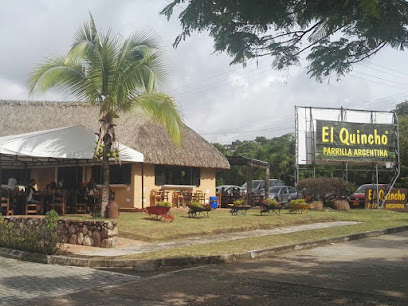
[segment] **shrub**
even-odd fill
[[[322,201],[324,205],[328,205],[331,201],[344,198],[348,195],[353,192],[352,188],[352,184],[340,178],[333,178],[322,177],[318,178],[304,179],[298,183],[297,188],[304,196],[310,200],[318,200]]]
[[[192,206],[202,208],[205,206],[196,201],[193,201],[189,204]]]
[[[246,205],[247,201],[243,199],[240,199],[236,200],[233,202],[235,206],[241,206]]]
[[[310,204],[310,209],[318,211],[322,211],[323,209],[323,203],[320,201],[315,201],[311,203]]]
[[[63,239],[57,229],[58,214],[53,210],[49,211],[43,220],[38,219],[34,221],[32,220],[28,220],[24,223],[5,222],[1,216],[0,218],[0,246],[19,250],[50,255],[59,253],[63,245]]]
[[[306,204],[306,200],[304,199],[294,199],[296,200],[291,200],[291,201],[290,203],[294,205],[301,204]]]
[[[157,206],[170,207],[173,205],[169,202],[165,201],[160,201],[162,202],[158,202],[157,205]]]
[[[266,199],[264,202],[264,204],[272,206],[277,206],[279,204],[277,200],[275,199]]]
[[[348,211],[350,210],[350,206],[348,202],[344,200],[335,200],[332,205],[333,209],[335,209],[341,211]]]

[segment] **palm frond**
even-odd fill
[[[182,141],[182,128],[183,124],[182,119],[175,103],[170,97],[165,94],[161,93],[156,93],[154,94],[149,94],[139,95],[132,100],[131,109],[134,109],[138,111],[141,111],[157,122],[165,127],[170,137],[176,145],[180,145]]]
[[[81,65],[73,65],[67,66],[64,62],[64,58],[60,56],[55,56],[57,57],[50,58],[43,63],[37,66],[30,75],[27,85],[29,94],[32,94],[36,91],[44,92],[50,88],[59,87],[66,87],[68,93],[78,96],[80,96],[83,89],[84,82],[86,78]]]

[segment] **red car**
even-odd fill
[[[365,190],[369,188],[377,189],[377,184],[364,184],[359,187],[354,193],[349,196],[349,201],[350,207],[364,207],[365,203]],[[386,184],[378,184],[378,188],[383,188],[387,186]]]

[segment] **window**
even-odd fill
[[[1,172],[1,184],[6,185],[8,184],[8,180],[11,176],[17,180],[17,185],[27,185],[30,179],[30,169],[2,169]]]
[[[155,165],[155,185],[191,185],[200,186],[200,168],[188,167],[167,166]]]
[[[110,165],[110,184],[130,184],[131,182],[131,164],[124,164],[120,165]],[[94,177],[96,183],[99,184],[103,184],[103,175],[102,166],[93,166],[92,169],[92,177]]]
[[[77,184],[82,181],[82,179],[83,167],[79,167],[73,166],[75,167],[59,167],[58,170],[58,182],[62,180],[63,180],[64,184],[64,187],[69,188],[73,188],[79,185]]]

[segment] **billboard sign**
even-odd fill
[[[397,140],[395,124],[382,124],[360,123],[345,122],[321,120],[316,120],[315,160],[324,161],[373,162],[394,162],[396,158]]]
[[[378,192],[379,198],[381,201],[385,199],[383,207],[384,209],[395,210],[408,210],[407,201],[407,188],[392,188],[388,196],[384,198],[385,190],[384,188],[380,188]],[[365,190],[365,208],[368,209],[377,208],[377,190],[374,188],[369,188]]]

